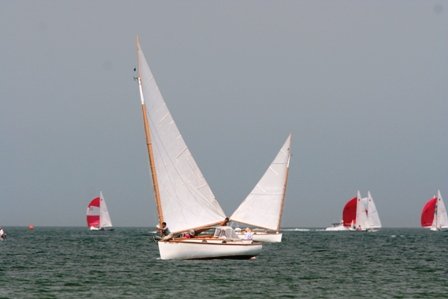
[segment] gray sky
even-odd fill
[[[190,149],[226,213],[231,214],[262,175],[289,133],[293,133],[293,154],[282,226],[305,227],[323,227],[340,219],[343,204],[359,190],[364,194],[371,190],[384,226],[418,226],[422,204],[439,189],[448,200],[448,145],[445,116],[448,111],[448,1],[111,1],[2,1],[0,12],[0,154],[0,225],[38,225],[84,226],[86,203],[103,190],[115,226],[151,226],[157,223],[136,83],[132,79],[135,63],[135,36],[140,35],[143,49],[166,101]]]

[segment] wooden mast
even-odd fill
[[[290,143],[288,150],[289,152],[288,154],[288,158],[286,170],[286,176],[284,185],[283,190],[283,194],[280,212],[279,219],[277,226],[277,232],[279,232],[284,206],[285,199],[287,187],[288,178],[289,174],[289,166],[291,155],[291,140]],[[291,134],[290,137],[291,139]]]
[[[141,80],[140,71],[140,62],[139,55],[137,55],[138,65],[138,75],[137,80],[138,80],[140,96],[142,105],[141,105],[143,117],[145,134],[146,138],[146,142],[148,153],[152,178],[154,194],[158,215],[159,224],[161,228],[164,221],[163,212],[160,199],[160,195],[157,174],[155,166],[154,155],[152,146],[152,142],[150,129],[149,122],[147,114],[147,108],[144,99]],[[140,48],[140,44],[138,36],[136,41],[137,47],[137,52]]]

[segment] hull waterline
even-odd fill
[[[249,259],[257,255],[261,252],[262,246],[260,243],[256,243],[241,241],[235,242],[235,241],[215,240],[199,240],[188,240],[159,241],[158,244],[160,256],[161,260],[180,259],[214,259],[218,258],[235,259]]]

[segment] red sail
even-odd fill
[[[100,225],[100,217],[99,213],[100,201],[100,197],[97,197],[92,200],[88,205],[87,210],[87,224],[89,228],[92,227],[99,227]]]
[[[425,204],[422,210],[421,217],[421,226],[423,227],[427,227],[432,226],[433,220],[434,220],[435,206],[436,206],[437,198],[435,197],[433,197]]]
[[[357,201],[357,197],[354,197],[345,204],[343,211],[343,222],[344,226],[348,227],[352,225],[352,224],[356,222],[356,213]]]

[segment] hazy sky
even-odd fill
[[[231,214],[262,175],[289,133],[293,134],[292,159],[283,222],[283,226],[304,227],[323,227],[340,220],[342,206],[359,190],[364,194],[371,190],[384,226],[418,226],[422,206],[439,188],[448,200],[448,143],[446,116],[448,112],[448,1],[440,1],[156,1],[1,1],[0,18],[0,162],[0,225],[37,225],[84,226],[86,204],[102,190],[115,226],[152,226],[157,222],[147,158],[137,85],[132,79],[136,63],[135,36],[140,35],[143,49],[169,108],[191,151],[226,213]]]

